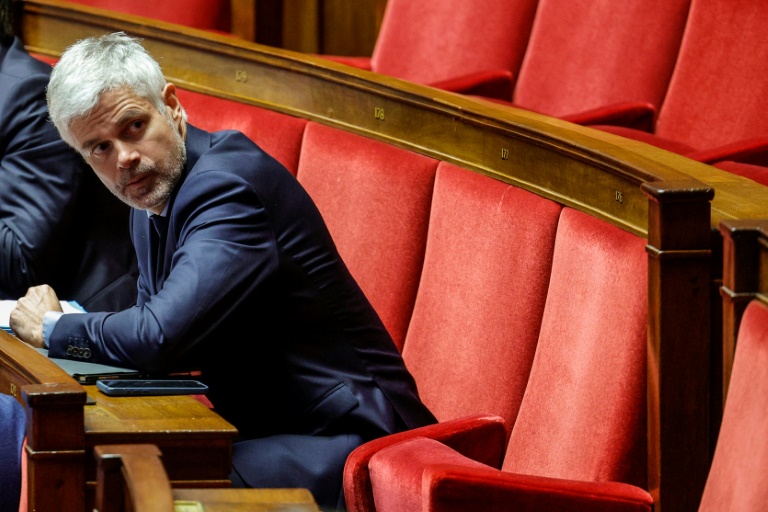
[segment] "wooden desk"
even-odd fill
[[[193,505],[187,510],[179,506],[185,502],[200,503],[204,512],[320,512],[318,507],[309,491],[305,489],[174,489],[173,494],[177,511],[190,512],[196,511]]]
[[[229,475],[231,470],[231,445],[238,432],[234,427],[194,398],[185,396],[110,397],[102,393],[93,385],[85,385],[86,394],[96,403],[84,407],[84,425],[86,452],[86,475],[88,488],[95,485],[95,467],[91,453],[94,446],[104,444],[149,443],[157,445],[163,453],[163,460],[172,483],[183,487],[230,487]]]
[[[93,447],[99,444],[114,444],[153,443],[162,449],[172,485],[180,487],[228,487],[231,464],[232,443],[237,434],[235,427],[190,396],[142,397],[107,397],[94,386],[82,386],[46,357],[11,335],[0,330],[0,392],[12,394],[25,406],[28,419],[27,427],[28,489],[29,509],[39,512],[79,512],[92,509],[95,489],[95,471]]]
[[[273,511],[320,512],[310,490],[301,488],[253,489],[184,489],[172,488],[163,460],[164,456],[157,446],[149,444],[132,444],[128,445],[99,445],[93,450],[97,473],[95,512],[202,512]]]

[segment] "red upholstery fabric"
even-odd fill
[[[382,450],[372,457],[370,465],[375,488],[388,490],[376,494],[375,503],[377,512],[441,511],[526,512],[559,511],[579,512],[612,511],[650,512],[653,500],[648,493],[636,487],[616,482],[602,482],[599,487],[590,482],[563,480],[536,476],[507,473],[468,458],[442,443],[422,437],[396,444]],[[595,496],[603,497],[602,502],[595,508]],[[410,500],[414,496],[421,496],[421,500]]]
[[[768,474],[768,402],[765,398],[768,394],[768,306],[754,299],[748,305],[741,320],[731,378],[716,449],[699,508],[699,512],[763,512],[768,502],[768,486],[765,479]],[[543,489],[544,495],[536,498],[539,509],[575,512],[587,511],[634,512],[651,509],[636,507],[642,502],[631,498],[630,491],[608,482],[593,482],[577,493],[568,492],[568,482],[553,482],[549,489]],[[441,479],[433,479],[448,490],[440,503],[448,506],[434,506],[430,503],[429,511],[477,510],[494,511],[493,507],[484,507],[482,501],[471,503],[479,508],[457,508],[466,495],[466,488],[470,485],[482,492],[479,496],[500,496],[499,487],[492,482],[493,476],[471,479],[462,474],[452,475],[441,467],[432,466],[425,471],[424,481],[433,476],[426,473],[442,470]],[[509,492],[502,496],[507,510],[528,511],[526,507],[519,507],[518,499]],[[554,500],[559,500],[557,506],[547,507]],[[641,499],[644,491],[635,489]]]
[[[768,316],[768,306],[753,300],[747,307],[740,324],[732,373],[717,445],[699,510],[701,512],[717,512],[728,511],[751,512],[765,511],[768,500],[768,398]]]
[[[647,268],[646,241],[594,217],[570,208],[564,208],[558,228],[550,286],[535,358],[526,390],[512,433],[502,470],[510,472],[589,481],[620,481],[644,486],[646,475],[646,352],[647,330]]]
[[[471,414],[490,413],[502,416],[510,426],[514,422],[527,380],[537,340],[550,273],[551,257],[560,205],[524,190],[441,161],[438,169],[423,270],[413,314],[403,350],[403,357],[418,385],[421,398],[439,420],[443,421]]]
[[[71,2],[123,13],[146,17],[195,28],[223,32],[228,32],[230,28],[230,0],[176,0],[172,1],[162,0],[67,0]]]
[[[27,440],[25,436],[22,446],[21,453],[21,486],[20,493],[19,512],[28,512],[28,465],[27,444]]]
[[[513,102],[520,107],[560,118],[608,106],[612,112],[640,103],[656,109],[660,108],[674,66],[686,22],[690,0],[540,0],[530,39],[514,91]],[[595,117],[580,116],[579,122],[600,122]],[[611,112],[601,112],[602,117]]]
[[[768,116],[764,115],[768,108],[768,97],[765,93],[768,81],[768,11],[763,3],[750,0],[692,0],[689,18],[678,58],[665,100],[660,109],[653,138],[640,139],[666,149],[670,149],[699,161],[710,163],[726,160],[735,160],[768,165]],[[671,142],[682,145],[682,150],[667,147]],[[630,131],[620,135],[636,138]]]
[[[479,470],[440,464],[429,467],[424,471],[423,480],[426,490],[423,502],[425,511],[462,512],[481,510],[485,512],[540,512],[544,511],[559,512],[651,512],[653,500],[650,494],[634,486],[617,482],[595,482],[564,480],[528,475],[506,473],[487,468]],[[596,497],[602,498],[596,507]]]
[[[714,166],[737,175],[743,176],[763,185],[768,186],[768,167],[737,162],[729,161],[715,163]]]
[[[397,345],[401,349],[412,310],[424,255],[430,204],[432,197],[437,161],[381,142],[315,123],[308,123],[297,176],[317,204],[345,262],[378,313]]]
[[[764,93],[768,82],[768,32],[765,28],[768,23],[768,10],[763,3],[750,0],[693,0],[688,24],[677,65],[670,83],[666,101],[660,114],[655,132],[658,136],[679,141],[700,149],[718,146],[744,138],[768,134],[768,96]]]
[[[187,113],[189,122],[197,127],[210,131],[233,129],[241,131],[284,165],[295,175],[298,169],[299,158],[304,130],[307,123],[305,119],[298,118],[270,110],[205,94],[177,88],[177,94]]]
[[[422,512],[422,475],[425,467],[438,463],[463,465],[463,467],[481,469],[490,467],[464,456],[440,442],[422,437],[413,439],[392,445],[380,451],[371,457],[369,467],[373,488],[375,506],[377,512]]]
[[[610,496],[597,510],[649,511],[653,501],[646,492],[626,484],[644,485],[646,476],[646,413],[647,259],[644,240],[577,210],[566,208],[561,213],[555,241],[551,275],[536,353],[526,388],[502,464],[498,465],[475,459],[471,453],[425,435],[381,446],[369,459],[370,481],[376,512],[464,510],[561,510],[560,502],[575,504],[573,510],[591,510],[593,495]],[[433,219],[437,218],[443,168],[438,171]],[[444,350],[453,366],[465,359],[460,352]],[[403,353],[406,357],[412,340],[410,331]],[[598,482],[612,481],[607,488],[593,486]],[[444,395],[456,394],[445,385]],[[512,507],[510,499],[520,500]],[[474,264],[484,267],[482,260]]]
[[[450,84],[450,90],[477,92],[509,99],[511,92],[511,81],[517,73],[525,51],[536,6],[538,0],[446,0],[438,1],[388,0],[381,26],[369,65],[372,71],[423,84],[433,85],[445,81],[461,79]],[[497,83],[492,90],[482,90],[482,84],[497,79],[503,82],[503,86]],[[347,62],[360,67],[367,67],[359,60]]]
[[[454,450],[471,459],[493,467],[500,466],[508,438],[506,422],[499,416],[476,415],[447,421],[386,436],[367,442],[353,451],[348,458],[344,470],[344,491],[348,512],[374,511],[375,507],[369,469],[370,459],[381,450],[407,440],[422,437],[437,440]]]

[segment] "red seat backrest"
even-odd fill
[[[513,94],[513,102],[521,107],[557,117],[622,102],[648,102],[658,109],[661,105],[671,76],[685,26],[690,0],[540,0],[528,46]]]
[[[557,221],[562,206],[552,201],[486,176],[441,161],[437,174],[423,270],[413,314],[402,355],[418,386],[420,396],[440,422],[473,414],[497,414],[513,425],[526,383],[538,336],[550,274],[551,259]]]
[[[230,0],[176,0],[172,1],[162,0],[67,0],[72,2],[108,10],[150,18],[195,28],[221,32],[230,32]]]
[[[188,122],[197,127],[209,131],[232,129],[241,131],[284,165],[295,175],[298,168],[299,157],[304,129],[307,123],[305,119],[294,117],[274,111],[210,95],[177,88],[177,95],[188,116]]]
[[[517,419],[513,427],[502,470],[514,473],[590,481],[614,480],[643,486],[646,481],[646,416],[647,270],[646,240],[626,232],[606,222],[571,208],[564,208],[558,225],[550,283],[535,358]]]
[[[422,264],[437,161],[397,147],[344,131],[315,123],[309,123],[306,130],[297,177],[316,203],[346,264],[377,312],[400,350],[411,315]]]
[[[765,510],[768,499],[768,486],[765,479],[768,474],[768,394],[768,306],[754,299],[746,308],[740,324],[732,372],[717,445],[698,512],[720,512],[724,511],[757,512]]]
[[[388,0],[371,60],[372,71],[424,84],[437,82],[476,72],[501,69],[510,71],[515,75],[523,58],[536,5],[538,0],[448,0],[434,1]]]
[[[764,2],[751,0],[692,0],[690,15],[677,62],[665,101],[660,111],[655,132],[658,136],[684,143],[696,149],[706,149],[753,137],[768,135],[768,93],[768,8]]]

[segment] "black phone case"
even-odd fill
[[[111,396],[132,396],[202,394],[208,389],[206,385],[196,380],[179,380],[169,379],[165,380],[147,379],[109,379],[96,381],[97,388],[105,394]]]

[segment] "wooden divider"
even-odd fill
[[[106,15],[88,8],[51,0],[24,1],[23,39],[29,51],[54,57],[78,39],[120,30],[142,38],[147,49],[158,59],[169,80],[187,89],[231,99],[337,127],[465,167],[586,212],[648,239],[649,267],[648,389],[649,405],[649,487],[656,501],[656,510],[696,511],[706,476],[720,414],[720,382],[718,354],[721,306],[716,294],[721,277],[719,222],[768,216],[768,190],[748,180],[647,145],[544,116],[465,97],[350,68],[318,58],[185,28],[171,29],[148,20]]]

